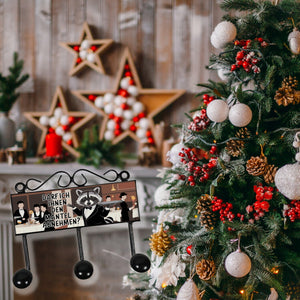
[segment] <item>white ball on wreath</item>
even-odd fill
[[[134,97],[138,95],[138,88],[136,86],[132,85],[130,85],[127,90],[128,90],[128,92],[131,96],[135,96]]]
[[[130,79],[129,77],[125,77],[121,79],[120,83],[120,87],[123,89],[127,90],[130,84],[129,85]]]
[[[245,276],[250,272],[251,268],[251,261],[248,255],[240,250],[239,249],[236,251],[231,253],[226,257],[225,262],[225,268],[228,273],[232,276],[238,278],[244,277]]]
[[[85,50],[89,49],[91,45],[89,41],[87,40],[83,40],[81,43],[80,48],[83,50]]]
[[[114,120],[108,120],[107,125],[106,126],[108,130],[113,131],[115,128],[115,124],[116,124]]]
[[[139,102],[135,102],[132,107],[133,109],[133,111],[136,115],[144,111],[145,108],[143,103]]]
[[[114,115],[118,117],[122,117],[124,113],[124,111],[121,107],[117,107],[116,109],[115,107],[114,114]]]
[[[72,134],[69,132],[65,133],[63,135],[63,141],[67,142],[68,141],[72,139]]]
[[[62,115],[60,119],[60,124],[63,125],[68,125],[69,123],[69,116],[67,115]]]
[[[109,104],[105,104],[104,109],[104,110],[106,114],[110,114],[114,112],[114,105],[111,103],[107,103]]]
[[[290,49],[292,53],[297,55],[300,54],[300,32],[296,29],[298,28],[294,28],[294,30],[290,33],[288,37],[289,45]]]
[[[108,93],[104,94],[103,98],[105,103],[110,103],[114,101],[115,95],[111,93]]]
[[[182,152],[182,149],[186,148],[184,144],[182,143],[178,143],[173,146],[167,154],[167,160],[171,162],[174,166],[181,164],[181,158],[183,158],[179,156],[179,153]]]
[[[224,22],[220,22],[215,28],[213,32],[212,36],[215,36],[212,38],[211,36],[211,39],[212,43],[215,48],[222,48],[228,43],[232,41],[236,38],[237,32],[236,26],[232,23],[228,21],[222,21]],[[213,42],[215,43],[220,47],[215,47],[215,44],[214,46]]]
[[[123,97],[119,95],[115,97],[114,101],[115,105],[119,106],[123,103],[126,102],[126,99]]]
[[[132,110],[125,110],[123,114],[123,117],[128,120],[131,120],[134,116],[134,114]]]
[[[54,116],[50,118],[49,121],[49,126],[53,128],[56,128],[57,127],[59,123],[57,118]]]
[[[99,96],[95,99],[94,103],[97,108],[103,108],[104,106],[104,97],[100,96]]]
[[[79,53],[79,57],[83,60],[85,60],[86,59],[88,54],[87,50],[81,50]]]
[[[243,103],[239,103],[232,106],[229,111],[229,120],[234,126],[239,127],[244,127],[248,125],[251,122],[252,118],[252,111],[249,106]]]
[[[128,97],[127,100],[127,104],[131,106],[136,102],[136,98],[132,97]]]
[[[95,54],[93,53],[88,53],[86,56],[86,60],[92,63],[96,62],[95,61]]]
[[[218,69],[217,73],[219,78],[223,81],[226,81],[228,79],[228,75],[230,74],[228,70],[224,69]]]
[[[64,128],[63,130],[62,126],[59,126],[55,129],[55,133],[60,136],[63,136],[65,133]]]
[[[143,139],[146,138],[146,130],[141,128],[139,128],[136,132],[136,134],[139,139]]]
[[[211,121],[218,123],[220,123],[226,120],[228,116],[229,109],[228,105],[225,101],[218,99],[216,99],[209,103],[206,110],[207,116]]]
[[[122,121],[121,125],[121,129],[125,131],[128,130],[131,124],[131,121],[130,120],[126,120],[126,119]]]
[[[115,136],[113,131],[107,130],[104,134],[104,139],[109,141],[113,140]]]
[[[149,120],[147,118],[143,118],[139,120],[139,127],[143,129],[147,129],[146,130],[149,128],[150,124]]]
[[[49,124],[49,117],[44,115],[42,116],[41,116],[39,120],[40,124],[44,126],[48,126]]]
[[[54,115],[57,119],[61,118],[62,114],[63,116],[63,111],[61,107],[57,107],[56,109],[55,107],[54,114]]]
[[[276,171],[274,182],[275,181],[276,186],[280,193],[284,195],[286,197],[291,200],[300,200],[300,166],[299,162],[294,164],[289,164],[285,165]]]

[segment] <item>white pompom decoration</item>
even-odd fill
[[[246,126],[251,122],[252,118],[252,111],[249,106],[243,103],[239,103],[234,105],[230,108],[229,115],[229,120],[234,126],[238,127],[242,127]]]
[[[218,69],[217,73],[219,78],[223,81],[225,81],[228,79],[228,75],[231,73],[227,70],[225,69]]]
[[[127,100],[127,104],[131,106],[136,102],[136,99],[133,97],[128,97]]]
[[[183,143],[178,143],[173,146],[167,154],[167,160],[171,162],[174,166],[181,164],[181,156],[180,158],[179,153],[183,150],[181,149],[186,147],[185,146]]]
[[[109,103],[114,101],[115,96],[111,93],[108,93],[104,94],[103,98],[105,103]]]
[[[52,116],[49,120],[49,123],[50,127],[55,128],[58,126],[58,119],[57,118],[53,116],[53,118]]]
[[[228,21],[223,21],[218,24],[215,28],[211,36],[211,42],[214,47],[219,49],[222,48],[228,43],[234,40],[236,36],[237,32],[237,30],[234,24]]]
[[[156,203],[157,206],[160,206],[168,204],[171,202],[170,197],[170,189],[168,189],[169,185],[167,184],[161,184],[156,190],[154,194],[154,199]]]
[[[59,126],[55,129],[55,133],[60,136],[63,136],[65,133],[64,129],[60,126]]]
[[[251,268],[251,261],[248,255],[240,250],[238,249],[237,251],[233,252],[226,257],[225,262],[225,268],[228,273],[232,276],[238,278],[244,277],[245,276],[250,272]]]
[[[69,116],[67,115],[62,115],[60,119],[60,124],[63,125],[68,125],[69,123]]]
[[[87,57],[88,52],[85,50],[81,50],[79,53],[79,57],[83,60],[85,60]]]
[[[115,121],[113,120],[109,120],[107,123],[106,127],[108,128],[106,129],[113,131],[115,128]]]
[[[124,111],[121,107],[117,107],[116,109],[115,107],[114,114],[114,115],[118,117],[122,117],[124,112]]]
[[[109,131],[109,130],[104,133],[104,138],[105,140],[109,140],[109,141],[113,140],[115,136],[113,131]]]
[[[65,133],[63,136],[63,140],[66,142],[72,139],[72,134],[69,132]]]
[[[280,193],[281,193],[286,197],[291,200],[300,200],[300,166],[299,162],[294,164],[289,164],[285,165],[278,170],[275,175],[275,184]]]
[[[134,97],[138,95],[138,88],[136,86],[132,85],[131,84],[128,88],[128,92],[131,96],[135,96]]]
[[[95,61],[95,54],[93,53],[88,53],[86,57],[86,60],[92,63],[96,62]]]
[[[139,139],[143,139],[146,138],[146,130],[140,128],[140,130],[139,128],[136,132],[136,134]]]
[[[39,120],[40,124],[44,126],[48,126],[49,124],[49,117],[44,115],[42,116],[41,116]]]
[[[114,105],[111,103],[107,103],[109,104],[105,104],[104,109],[104,110],[106,114],[110,114],[114,112]]]
[[[126,119],[122,121],[121,126],[122,130],[126,131],[127,130],[129,129],[131,123],[130,120],[126,120]]]
[[[207,113],[208,118],[212,121],[218,123],[225,121],[227,119],[229,110],[228,104],[224,101],[219,99],[215,99],[217,100],[214,100],[208,104],[206,113]]]
[[[97,108],[103,108],[104,106],[104,98],[101,96],[97,96],[94,102],[94,103]]]
[[[200,300],[199,291],[196,285],[192,279],[188,279],[182,286],[178,292],[176,300]]]
[[[91,44],[90,43],[88,40],[83,40],[80,46],[81,49],[85,50],[89,49]]]
[[[135,102],[132,107],[133,109],[133,111],[136,115],[144,111],[144,107],[143,103],[139,102]]]
[[[294,30],[290,33],[288,37],[289,45],[290,49],[292,53],[297,55],[300,54],[300,32],[296,29],[298,28],[294,28]]]
[[[115,105],[119,106],[127,100],[123,97],[119,95],[115,97],[114,100]]]
[[[129,77],[124,77],[120,82],[120,87],[123,89],[127,90],[130,84],[129,85],[130,79]]]
[[[60,119],[63,114],[63,111],[61,107],[56,107],[58,108],[55,108],[54,112],[54,116],[58,119]]]
[[[147,118],[143,118],[139,120],[139,126],[144,129],[148,129],[150,124],[149,125],[149,120]]]
[[[125,110],[123,114],[123,117],[128,120],[131,120],[134,116],[134,114],[132,110]]]

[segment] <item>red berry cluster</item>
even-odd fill
[[[252,46],[250,45],[254,42],[253,41],[249,39],[247,40],[235,40],[234,43],[235,46],[239,46],[243,48],[244,49],[248,49]],[[259,37],[260,38],[255,38],[254,41],[258,41],[260,43],[261,47],[266,47],[268,44],[263,38]]]
[[[285,210],[285,216],[290,218],[290,221],[293,222],[300,219],[300,201],[296,200],[292,200],[290,204],[289,203],[288,208],[289,209]]]
[[[205,94],[202,96],[204,104],[207,105],[214,100],[215,100],[215,97],[214,96],[210,96],[207,94]]]
[[[182,148],[182,152],[179,152],[179,156],[181,157],[181,162],[185,165],[185,169],[190,175],[186,177],[185,175],[178,175],[178,179],[181,180],[186,180],[186,178],[190,185],[190,186],[194,186],[196,185],[196,181],[203,182],[207,181],[209,179],[211,170],[215,168],[217,165],[217,158],[215,157],[211,157],[208,162],[201,165],[199,159],[194,151],[194,149],[188,148]],[[210,154],[215,154],[217,150],[216,146],[212,146],[210,150]]]
[[[257,221],[265,215],[265,212],[268,212],[270,207],[268,200],[270,200],[273,198],[273,194],[274,188],[272,187],[266,187],[268,186],[263,187],[262,185],[256,186],[255,184],[254,189],[254,191],[256,195],[256,200],[253,205],[249,205],[246,207],[246,211],[249,216],[251,213],[251,218],[249,218],[249,223],[253,223],[252,224],[256,221]]]
[[[216,197],[214,197],[214,199],[212,201],[212,211],[215,212],[219,211],[220,216],[220,220],[224,223],[228,220],[228,221],[232,222],[236,216],[240,218],[242,222],[243,218],[244,220],[244,215],[238,214],[236,215],[232,212],[233,207],[232,203],[227,202],[223,202],[223,200]]]
[[[194,118],[193,116],[193,121],[189,124],[188,129],[194,131],[198,132],[207,128],[210,122],[206,114],[206,109],[202,109],[201,112],[201,114],[195,114]]]

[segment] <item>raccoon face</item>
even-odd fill
[[[76,201],[77,204],[84,207],[90,207],[101,202],[102,201],[102,197],[100,195],[100,187],[97,187],[92,190],[93,191],[88,191],[76,190],[76,194],[78,197]]]

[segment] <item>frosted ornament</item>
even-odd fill
[[[146,118],[143,118],[139,120],[139,124],[140,128],[144,129],[148,129],[150,125],[149,122],[150,121]]]
[[[216,49],[220,49],[225,48],[223,47],[227,44],[226,43],[224,44],[218,37],[215,33],[214,31],[211,35],[210,39],[211,43]]]
[[[178,143],[180,144],[175,144],[170,150],[167,154],[167,160],[171,162],[172,164],[176,166],[176,165],[181,164],[181,156],[180,158],[179,154],[185,146],[183,143]]]
[[[109,131],[109,130],[104,133],[104,138],[105,140],[109,140],[109,141],[113,140],[115,136],[113,131]]]
[[[237,30],[234,24],[228,21],[222,21],[216,26],[213,32],[214,36],[219,41],[217,42],[224,45],[223,47],[228,43],[232,41],[236,38],[237,32]]]
[[[79,53],[79,57],[83,60],[85,60],[87,57],[88,52],[85,50],[81,50]]]
[[[240,250],[239,248],[237,251],[233,252],[226,257],[225,262],[225,268],[228,273],[232,276],[238,278],[244,277],[245,276],[250,272],[251,268],[251,261],[248,255]]]
[[[64,129],[60,126],[59,126],[55,129],[55,133],[60,136],[63,136],[65,133]]]
[[[120,83],[120,87],[123,89],[127,90],[130,84],[129,85],[130,79],[130,77],[125,77],[121,79]]]
[[[298,28],[294,28],[294,30],[289,34],[288,39],[290,49],[292,53],[297,55],[300,54],[300,32],[296,29]]]
[[[70,124],[69,123],[69,116],[65,115],[62,115],[60,119],[60,124],[65,126],[66,125]]]
[[[228,79],[228,75],[230,74],[228,70],[224,69],[218,69],[217,73],[219,78],[223,81],[226,81]]]
[[[125,110],[123,114],[123,117],[128,120],[131,120],[134,116],[134,114],[132,110]]]
[[[131,106],[136,102],[136,99],[133,97],[128,97],[127,100],[127,104]]]
[[[97,96],[94,102],[94,103],[97,108],[103,108],[104,106],[104,98],[101,96]]]
[[[144,111],[144,107],[143,103],[139,102],[135,102],[132,107],[133,111],[136,115]]]
[[[72,139],[72,134],[69,132],[68,132],[64,134],[63,137],[63,141],[67,142],[68,141]]]
[[[90,46],[91,46],[89,41],[87,40],[83,40],[81,43],[80,47],[82,50],[86,50],[90,48]]]
[[[178,292],[176,300],[200,300],[199,291],[196,285],[192,279],[190,278],[184,283]]]
[[[108,128],[106,129],[113,131],[115,128],[115,121],[113,120],[109,120],[107,123],[106,127]]]
[[[108,93],[104,94],[103,98],[105,103],[109,103],[114,101],[115,96],[111,93]]]
[[[86,60],[92,63],[96,62],[95,61],[95,54],[93,53],[88,53],[86,57]]]
[[[57,108],[56,107],[54,111],[54,115],[57,119],[61,118],[62,114],[63,116],[63,112],[62,108],[58,107]]]
[[[234,105],[233,105],[229,111],[229,120],[234,126],[239,127],[244,127],[248,125],[251,122],[252,118],[252,111],[249,106],[243,103],[239,103]]]
[[[114,114],[115,116],[119,117],[123,116],[124,111],[121,107],[117,107],[116,109],[115,107]]]
[[[136,133],[136,134],[139,139],[143,139],[146,138],[146,130],[145,130],[141,128],[137,130]]]
[[[134,97],[138,95],[138,88],[136,86],[132,85],[130,85],[127,90],[128,90],[128,92],[131,96],[135,96]]]
[[[126,131],[127,130],[129,129],[131,123],[130,120],[126,120],[126,119],[122,121],[121,126],[122,130]]]
[[[229,109],[228,105],[225,101],[218,99],[216,99],[209,103],[206,110],[207,116],[211,121],[218,123],[220,123],[226,120],[228,116]]]
[[[49,117],[44,115],[42,116],[41,116],[39,120],[40,124],[44,126],[48,126],[49,124]]]
[[[106,114],[110,114],[114,112],[114,105],[111,103],[107,103],[109,104],[105,104],[104,109],[104,110]]]
[[[57,118],[53,116],[53,118],[52,116],[49,120],[49,123],[50,127],[55,128],[58,126],[58,119]]]

